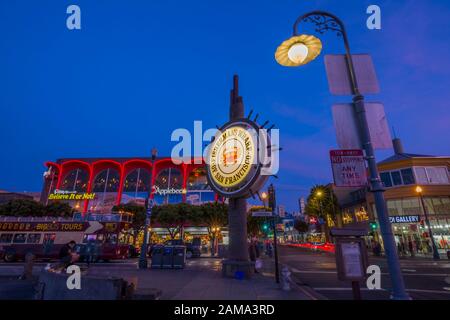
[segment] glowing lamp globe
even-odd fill
[[[315,59],[320,54],[322,49],[322,45],[321,41],[317,38],[311,35],[301,35],[297,36],[294,36],[287,40],[282,43],[277,49],[275,53],[275,58],[278,63],[283,66],[292,67],[304,65]]]

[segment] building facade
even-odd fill
[[[378,164],[381,179],[385,188],[384,194],[393,231],[398,247],[403,253],[410,254],[422,253],[431,254],[431,240],[425,220],[424,209],[421,204],[420,197],[416,190],[417,185],[421,187],[426,212],[428,213],[430,223],[435,242],[441,253],[445,253],[450,247],[450,157],[422,155],[405,153],[399,139],[394,139],[394,146],[395,154]],[[377,214],[374,202],[373,194],[366,189],[355,189],[347,193],[346,197],[340,199],[342,210],[342,224],[355,224],[369,225],[369,221],[377,222]],[[382,241],[377,224],[373,224],[372,233],[377,241]]]
[[[153,169],[150,158],[74,158],[69,159],[60,159],[54,162],[46,162],[47,171],[44,175],[44,183],[41,195],[41,202],[46,203],[52,200],[52,193],[66,193],[87,194],[89,199],[78,199],[66,201],[76,210],[83,213],[89,212],[94,213],[109,213],[114,205],[126,204],[131,202],[144,205],[149,192],[150,186],[152,186],[151,197],[156,204],[184,202],[194,204],[199,204],[216,200],[217,196],[209,187],[206,178],[205,166],[202,162],[198,164],[192,163],[174,164],[170,158],[159,158],[155,160]]]

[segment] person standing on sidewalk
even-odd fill
[[[414,245],[412,241],[413,240],[409,240],[408,244],[409,250],[411,257],[415,257]]]
[[[249,257],[252,262],[256,264],[256,255],[255,242],[251,240],[250,241],[249,246],[248,251],[249,249]],[[254,271],[255,273],[259,273],[258,272],[255,266]]]

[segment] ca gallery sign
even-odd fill
[[[420,216],[418,215],[409,215],[405,216],[390,216],[389,218],[391,223],[419,223],[420,221]]]
[[[207,175],[208,181],[213,190],[225,197],[247,197],[257,192],[267,179],[268,175],[261,175],[261,168],[263,167],[264,161],[268,156],[268,146],[270,146],[270,137],[266,134],[261,134],[258,125],[253,121],[246,119],[242,119],[235,121],[231,121],[226,124],[218,131],[208,149],[206,160],[207,164]]]

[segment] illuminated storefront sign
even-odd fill
[[[153,186],[153,193],[161,195],[176,194],[186,194],[186,192],[187,192],[185,188],[180,189],[170,188],[163,189],[157,186]]]
[[[418,215],[409,215],[405,216],[390,216],[389,218],[391,223],[419,223],[420,221],[420,216]]]
[[[95,193],[79,193],[76,191],[71,191],[61,190],[56,189],[54,192],[48,195],[48,200],[91,200],[95,199]]]

